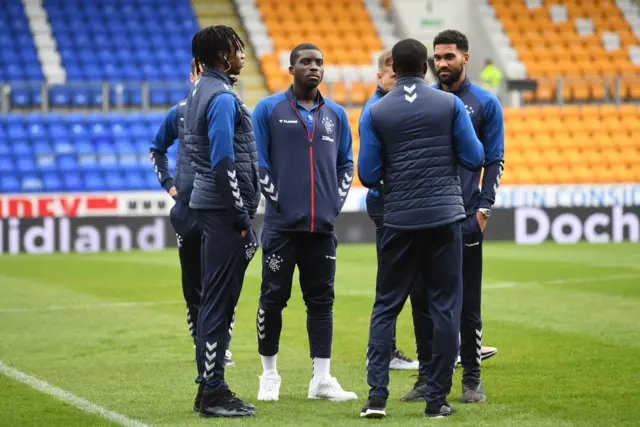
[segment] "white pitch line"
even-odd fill
[[[91,310],[103,308],[123,308],[149,306],[170,305],[184,303],[184,301],[176,300],[171,300],[167,301],[158,301],[124,302],[102,303],[79,305],[69,305],[36,307],[14,308],[0,308],[0,313],[34,312],[49,311],[60,311],[83,310]]]
[[[108,420],[127,427],[150,427],[148,425],[115,412],[111,411],[45,382],[9,366],[0,361],[0,373],[27,385],[39,391],[69,404],[83,411],[97,415]]]
[[[537,285],[547,285],[589,282],[608,281],[626,280],[629,279],[640,278],[640,274],[620,274],[622,275],[602,276],[595,276],[575,278],[554,279],[537,281],[509,282],[491,282],[483,286],[483,289],[494,289],[514,287],[518,286]]]

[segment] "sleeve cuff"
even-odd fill
[[[171,178],[166,179],[162,185],[164,189],[168,192],[171,187],[175,186],[175,184],[174,179],[170,177]]]

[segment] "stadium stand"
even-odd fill
[[[14,82],[27,80],[41,82],[44,78],[27,18],[22,3],[18,0],[5,0],[3,6],[0,10],[0,44],[0,81]]]
[[[124,104],[135,107],[141,104],[141,82],[149,82],[151,106],[166,106],[182,99],[187,94],[191,36],[199,28],[191,3],[185,0],[103,0],[92,2],[77,0],[44,0],[43,4],[69,82],[53,86],[49,92],[50,103],[60,108],[81,107],[83,113],[51,114],[10,114],[0,117],[0,192],[160,190],[148,157],[149,142],[163,117],[163,113],[89,113],[86,108],[102,104],[101,80],[108,81],[112,106],[119,86],[122,90]],[[203,0],[193,2],[201,25],[209,25],[217,20],[235,24],[240,21],[271,92],[283,89],[292,81],[287,72],[289,50],[300,41],[314,42],[324,50],[327,63],[322,91],[346,107],[354,139],[354,158],[358,157],[359,145],[357,126],[362,104],[375,90],[375,69],[372,64],[380,50],[391,47],[396,40],[388,16],[389,1],[367,0],[358,3],[346,0],[315,6],[288,0],[234,0],[233,5],[211,4]],[[593,104],[605,100],[603,79],[585,84],[567,83],[564,98],[581,104],[557,106],[552,84],[544,83],[529,99],[539,104],[519,108],[505,107],[506,145],[506,170],[501,184],[552,184],[640,182],[640,108],[637,104]],[[525,65],[530,76],[542,79],[638,75],[637,37],[640,33],[640,14],[627,1],[554,1],[554,6],[534,0],[519,1],[487,0]],[[12,106],[39,105],[40,90],[22,88],[18,83],[25,80],[39,84],[45,79],[25,9],[19,0],[5,0],[0,11],[0,28],[11,30],[0,32],[0,78],[12,85]],[[623,84],[623,102],[640,98],[640,85]],[[182,80],[185,84],[174,89],[153,86],[155,82]],[[588,20],[595,26],[593,35],[581,34],[578,23]],[[175,167],[175,146],[169,151],[170,167]],[[618,33],[619,46],[606,33]]]
[[[562,78],[561,97],[567,101],[603,101],[607,93],[612,97],[616,90],[615,77],[637,77],[640,70],[640,52],[638,47],[639,27],[633,32],[627,17],[632,15],[623,12],[613,0],[584,1],[580,0],[555,0],[551,3],[538,0],[490,0],[491,4],[520,60],[525,64],[527,75],[539,81],[537,91],[525,94],[525,101],[555,101],[558,89],[558,79]],[[619,79],[619,95],[621,99],[640,99],[640,80]],[[632,23],[637,23],[637,19],[630,18]]]
[[[54,107],[85,107],[101,105],[103,92],[102,82],[109,83],[110,105],[116,105],[120,95],[125,106],[140,106],[142,101],[142,81],[149,82],[150,102],[152,106],[168,105],[184,98],[188,92],[188,80],[191,38],[199,28],[189,2],[182,0],[106,0],[91,2],[76,0],[44,0],[44,5],[67,78],[66,84],[52,85],[48,94],[50,103]],[[23,10],[19,2],[8,10],[18,18],[12,24],[17,31],[13,38],[26,46],[17,53],[25,68],[14,65],[5,67],[5,72],[16,80],[34,74],[42,81],[42,71],[33,67],[35,50]],[[40,105],[40,87],[31,87],[28,93],[14,94],[12,104],[17,107]],[[2,57],[16,58],[9,50],[2,49]],[[0,43],[13,43],[3,32]]]
[[[35,113],[30,115],[10,114],[0,118],[0,171],[3,175],[0,185],[0,193],[56,191],[157,190],[159,185],[149,159],[149,140],[156,132],[165,114],[160,113],[140,114],[85,114],[75,113],[64,115],[53,113],[45,116]],[[174,144],[168,154],[171,170],[175,169],[176,149]]]
[[[289,63],[289,53],[293,47],[303,41],[313,43],[320,47],[325,57],[325,79],[320,90],[340,104],[362,105],[375,89],[375,70],[372,66],[374,62],[375,53],[391,46],[395,42],[392,26],[375,12],[387,13],[369,2],[358,2],[343,0],[314,5],[293,0],[236,0],[240,14],[260,57],[261,67],[270,91],[275,92],[284,90],[290,83],[290,76],[287,70]]]

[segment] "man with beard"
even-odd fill
[[[303,298],[307,309],[307,328],[313,365],[313,376],[309,384],[308,398],[344,401],[356,399],[356,394],[343,389],[336,379],[330,375],[330,363],[333,329],[333,310],[337,239],[334,233],[335,220],[345,201],[353,179],[352,137],[345,109],[323,97],[317,87],[323,79],[323,55],[314,44],[300,44],[291,52],[289,72],[294,76],[293,85],[286,91],[262,99],[255,108],[253,118],[256,140],[258,144],[261,188],[266,201],[264,224],[261,240],[263,251],[263,277],[257,317],[258,347],[263,367],[257,400],[278,400],[281,381],[276,365],[282,322],[282,312],[291,294],[294,269],[298,267]]]
[[[459,172],[462,185],[466,218],[462,224],[463,238],[463,298],[460,328],[461,339],[460,358],[463,369],[462,388],[462,403],[485,402],[486,398],[480,377],[482,353],[481,292],[482,270],[482,245],[483,235],[504,167],[504,124],[502,108],[497,97],[469,81],[465,69],[469,59],[469,45],[467,37],[459,31],[447,30],[438,34],[434,40],[434,63],[439,83],[433,86],[441,90],[452,93],[462,100],[471,119],[476,135],[483,145],[485,156],[483,167],[482,190],[479,189],[481,170],[472,171],[460,166]],[[416,384],[413,390],[403,397],[404,400],[417,400],[424,393],[419,388],[420,384]]]

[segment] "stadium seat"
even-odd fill
[[[12,175],[4,176],[2,180],[0,180],[0,192],[5,193],[16,193],[20,192],[21,188],[20,182],[16,176]],[[0,159],[0,171],[2,171],[2,162]]]

